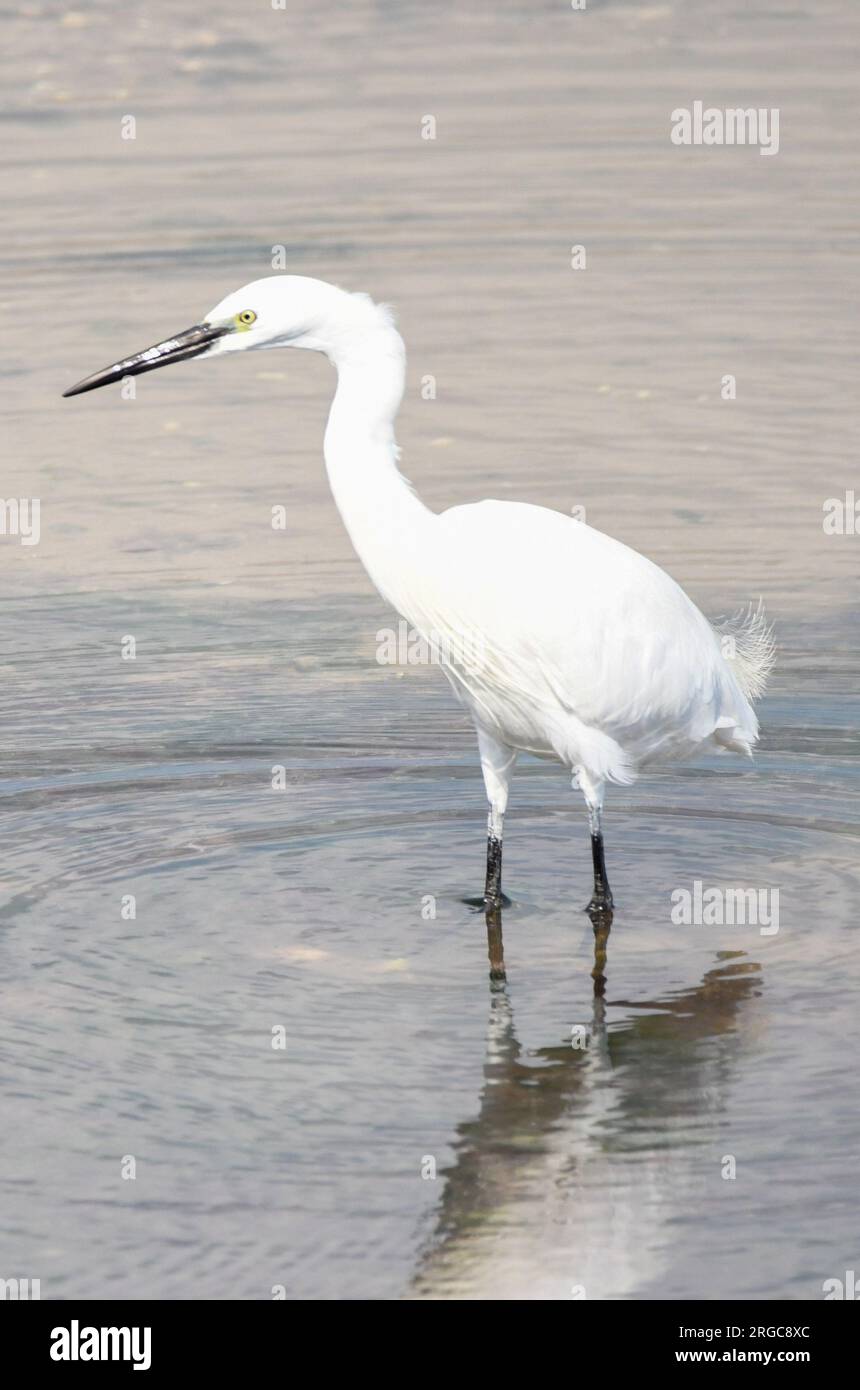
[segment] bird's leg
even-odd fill
[[[516,758],[516,752],[479,728],[478,739],[482,769],[489,805],[485,888],[483,898],[466,900],[470,905],[488,910],[509,904],[501,889],[503,826],[510,780]]]
[[[489,909],[498,907],[504,902],[501,887],[503,824],[504,818],[503,813],[491,806],[488,817],[486,872],[484,899],[484,906]]]
[[[605,865],[604,844],[601,825],[601,806],[589,804],[588,809],[594,880],[593,894],[587,909],[590,913],[611,913],[614,905]]]
[[[606,876],[606,859],[603,852],[603,831],[600,827],[600,811],[589,808],[588,818],[590,831],[592,838],[592,864],[595,869],[595,893],[592,898],[592,905],[596,908],[611,908],[613,904],[613,891],[610,887],[609,880]]]
[[[594,923],[595,919],[609,915],[610,923],[614,904],[606,870],[601,820],[604,785],[602,781],[593,780],[581,767],[575,770],[574,784],[583,792],[588,810],[594,880],[594,887],[592,897],[586,909]]]
[[[483,909],[488,912],[510,905],[510,901],[501,891],[503,826],[504,815],[497,805],[491,805],[488,815],[485,888],[482,898],[469,898],[465,900],[468,905],[476,909]]]

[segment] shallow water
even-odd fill
[[[504,4],[485,12],[386,4],[237,14],[222,1],[180,17],[164,2],[122,17],[96,3],[71,22],[59,5],[21,13],[4,57],[11,135],[3,161],[21,196],[3,259],[17,356],[6,364],[4,496],[41,497],[40,544],[0,541],[4,618],[3,901],[0,910],[0,1277],[41,1278],[42,1296],[288,1297],[820,1297],[822,1282],[857,1267],[858,700],[857,537],[823,535],[822,502],[852,485],[855,332],[846,286],[858,247],[844,204],[853,92],[847,40],[858,26],[851,6],[757,7],[590,5],[586,15]],[[781,651],[755,765],[717,756],[651,775],[610,795],[606,849],[618,908],[607,948],[605,997],[593,996],[587,829],[561,769],[523,759],[506,830],[505,985],[489,982],[485,925],[460,900],[481,887],[485,802],[472,738],[438,671],[378,665],[376,632],[394,621],[361,573],[328,495],[318,455],[331,382],[325,363],[285,354],[185,367],[141,379],[134,403],[112,392],[61,403],[57,393],[81,375],[200,317],[229,287],[264,273],[281,242],[291,266],[395,300],[412,356],[400,435],[406,471],[434,507],[492,494],[588,508],[588,519],[664,563],[712,615],[762,592],[777,625]],[[782,149],[770,160],[749,149],[676,150],[667,139],[668,111],[695,99],[782,107]],[[671,892],[704,884],[779,889],[779,930],[672,925]],[[588,272],[570,272],[570,243],[588,244]],[[738,401],[720,401],[722,372],[738,374]],[[417,137],[425,112],[439,119],[435,143]],[[118,138],[125,113],[137,112],[137,140]],[[437,376],[436,400],[420,397],[425,373]],[[287,507],[286,532],[269,525],[276,504]]]

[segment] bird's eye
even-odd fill
[[[236,320],[237,324],[243,327],[248,327],[254,323],[257,316],[255,312],[250,310],[240,312],[236,316]]]

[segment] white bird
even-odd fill
[[[79,382],[64,395],[71,396],[177,361],[253,349],[298,348],[324,352],[337,370],[337,387],[325,432],[324,453],[331,489],[350,538],[375,587],[437,654],[454,690],[474,721],[489,808],[484,904],[491,909],[501,903],[502,836],[510,782],[518,751],[556,759],[568,769],[588,808],[594,876],[591,916],[612,912],[612,897],[606,873],[601,820],[606,784],[631,784],[646,763],[684,756],[703,746],[749,754],[759,734],[751,701],[762,692],[774,658],[772,637],[759,606],[717,631],[667,573],[626,545],[567,515],[526,503],[489,500],[432,513],[399,470],[393,423],[405,388],[405,350],[389,307],[313,278],[281,275],[252,282],[218,303],[200,324]]]

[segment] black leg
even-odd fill
[[[487,907],[497,906],[501,901],[502,843],[496,836],[489,834],[487,842],[487,851],[486,874],[484,901]]]
[[[592,898],[586,910],[590,913],[611,913],[614,905],[611,891],[606,872],[603,837],[600,829],[591,829],[591,842],[594,878],[594,889]]]
[[[501,892],[502,856],[502,839],[490,832],[487,841],[486,877],[483,898],[471,898],[464,900],[468,905],[476,909],[490,910],[510,906],[510,900]]]

